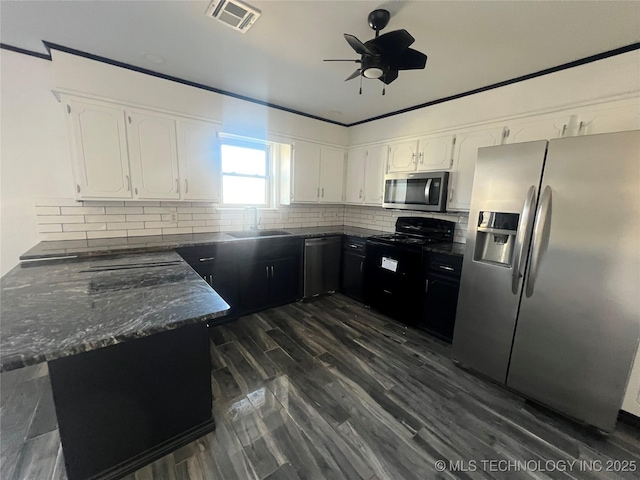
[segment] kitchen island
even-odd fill
[[[214,429],[211,407],[210,368],[207,326],[218,322],[229,308],[228,304],[197,275],[174,251],[61,261],[51,260],[16,267],[0,280],[2,330],[0,338],[0,372],[47,361],[49,369],[68,478],[118,478]]]

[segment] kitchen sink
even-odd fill
[[[291,234],[285,231],[277,230],[261,230],[255,231],[247,231],[231,232],[226,234],[235,238],[249,238],[270,236],[289,235]]]

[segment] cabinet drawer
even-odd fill
[[[366,239],[358,237],[349,236],[345,236],[343,239],[342,247],[345,252],[349,251],[350,252],[356,252],[361,255],[364,255],[365,251]]]

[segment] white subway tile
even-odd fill
[[[177,218],[179,221],[183,221],[192,220],[193,218],[193,214],[187,214],[181,213],[183,214],[177,214]]]
[[[104,222],[102,223],[109,222],[125,222],[125,215],[85,215],[85,222],[87,223]]]
[[[35,207],[36,216],[37,215],[60,215],[60,207],[48,206],[46,207]]]
[[[143,214],[143,207],[106,207],[106,214]]]
[[[105,213],[105,207],[83,207],[80,206],[76,207],[61,207],[61,215],[68,215],[103,214]]]
[[[40,225],[37,225],[37,229],[39,233],[45,233],[62,232],[62,225],[60,224],[44,224]]]
[[[90,239],[108,238],[127,237],[127,230],[106,230],[104,231],[91,231],[87,232],[87,238]]]
[[[206,221],[204,220],[191,220],[187,221],[179,221],[177,226],[180,227],[202,227],[206,226]]]
[[[167,228],[178,227],[177,222],[158,221],[155,221],[151,222],[145,222],[144,224],[144,228],[146,229],[163,228]]]
[[[102,230],[106,230],[106,223],[84,223],[82,224],[63,224],[63,231],[68,232],[93,231]]]
[[[195,214],[190,214],[192,218],[189,219],[196,220],[211,220],[219,218],[219,215],[210,213],[193,213]],[[182,220],[181,215],[188,215],[186,214],[182,214],[180,215],[179,216],[179,220]]]
[[[107,223],[107,230],[119,230],[140,229],[144,229],[144,222],[117,222],[115,223]]]
[[[206,213],[206,208],[204,207],[188,207],[180,206],[182,207],[177,207],[177,212],[180,213]]]
[[[144,214],[169,214],[173,212],[176,212],[176,207],[144,207]]]
[[[83,240],[87,238],[85,232],[61,232],[59,233],[46,233],[42,235],[44,240],[52,241],[57,240]]]
[[[160,205],[160,206],[165,207],[188,207],[192,204],[191,203],[187,201],[162,201]]]
[[[157,214],[152,214],[146,215],[142,214],[144,215],[126,215],[126,221],[129,222],[138,222],[145,221],[143,222],[152,221],[157,221],[155,222],[161,221],[161,215]]]
[[[39,224],[56,223],[84,223],[84,215],[73,215],[75,216],[67,215],[59,215],[57,216],[38,216],[36,220]]]
[[[131,230],[127,230],[127,236],[130,237],[145,236],[162,235],[162,230],[160,229],[135,229]]]

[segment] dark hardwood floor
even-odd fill
[[[520,397],[452,365],[448,347],[433,338],[386,318],[339,294],[308,302],[288,305],[249,316],[211,330],[212,384],[217,430],[129,476],[127,480],[166,479],[324,479],[541,478],[640,478],[638,471],[607,472],[607,464],[618,471],[625,463],[640,469],[640,430],[623,423],[607,438],[526,402]],[[65,475],[46,366],[41,365],[1,374],[1,420],[0,479],[63,479]],[[437,460],[456,463],[467,471],[436,471]]]

